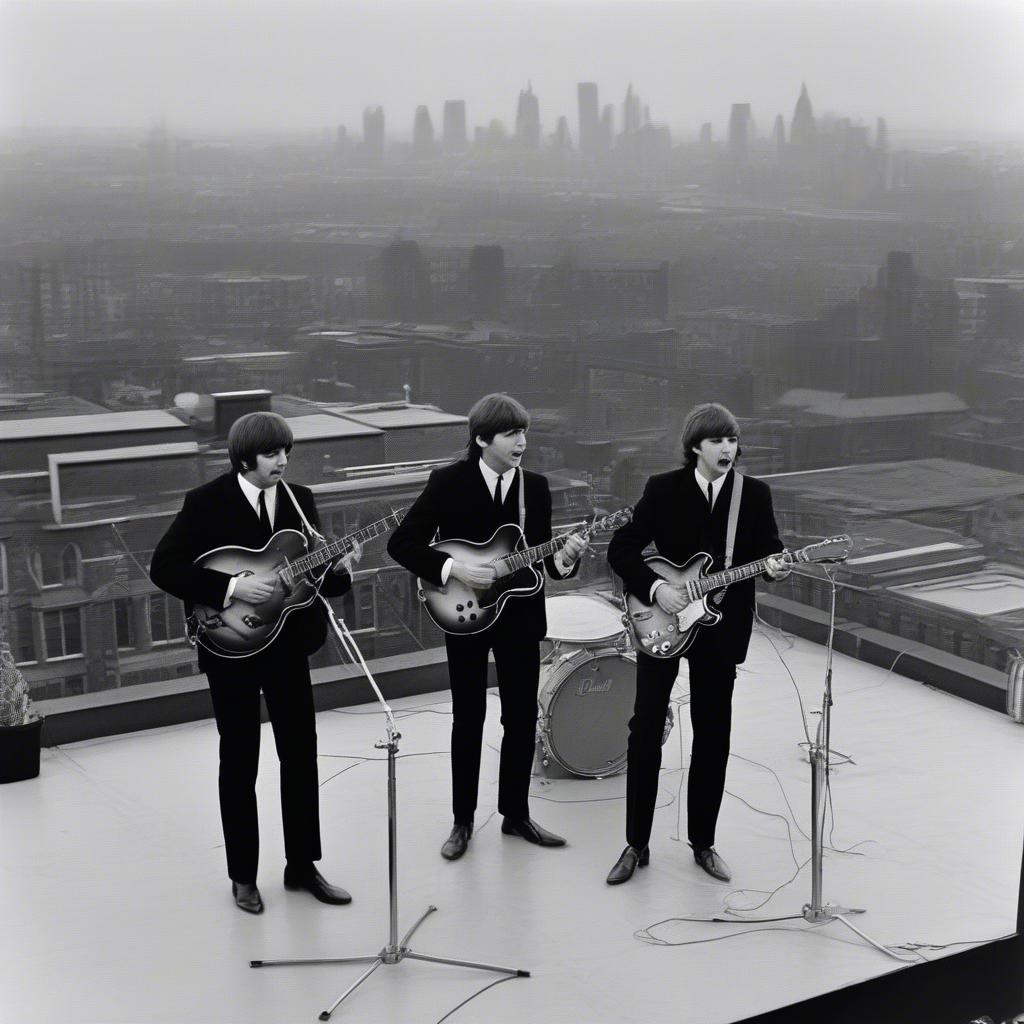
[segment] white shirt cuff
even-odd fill
[[[649,603],[653,604],[655,600],[655,595],[658,588],[666,582],[664,579],[659,579],[652,584],[649,596]]]
[[[222,608],[227,608],[231,602],[233,594],[238,577],[233,577],[229,580]]]
[[[441,574],[441,585],[443,586],[447,584],[453,566],[454,560],[449,557],[442,567]]]

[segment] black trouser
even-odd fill
[[[316,729],[308,663],[305,657],[274,645],[255,656],[238,660],[221,659],[207,673],[220,740],[219,796],[229,878],[240,883],[256,883],[259,849],[256,785],[260,745],[260,690],[263,690],[280,762],[280,786],[285,852],[288,862],[302,866],[321,858]]]
[[[697,638],[688,655],[690,682],[690,716],[693,735],[687,793],[687,829],[690,843],[697,849],[714,846],[716,824],[724,791],[731,727],[731,701],[737,666]],[[642,850],[649,842],[657,797],[662,754],[662,741],[671,690],[679,668],[679,658],[655,659],[637,652],[637,689],[633,715],[629,724],[626,812],[626,836],[628,844]]]
[[[538,642],[500,621],[487,631],[471,636],[446,636],[446,643],[453,708],[451,755],[453,817],[456,824],[472,824],[476,808],[484,721],[486,716],[488,652],[493,649],[497,673],[503,731],[500,755],[498,794],[498,812],[517,821],[528,817],[528,798],[536,736],[538,683],[540,658]]]

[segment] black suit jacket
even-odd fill
[[[650,477],[630,523],[617,530],[608,548],[608,560],[613,570],[621,577],[627,590],[647,601],[654,582],[659,578],[644,562],[642,552],[652,542],[660,555],[680,565],[702,550],[714,557],[713,572],[724,568],[725,538],[734,479],[732,470],[718,494],[713,511],[709,510],[707,498],[696,482],[693,469],[685,468]],[[736,568],[782,550],[768,485],[759,480],[744,476],[732,564]],[[754,579],[731,585],[718,609],[724,614],[719,624],[702,629],[696,643],[711,646],[736,665],[745,659],[752,627],[754,602]]]
[[[504,501],[503,515],[499,517],[477,461],[463,460],[431,472],[427,486],[390,537],[387,550],[392,558],[415,575],[437,585],[441,585],[441,570],[449,557],[429,546],[434,539],[461,539],[477,543],[486,542],[504,522],[518,522],[518,474]],[[551,539],[551,498],[547,479],[539,474],[524,470],[525,492],[525,533],[527,544],[533,546]],[[546,634],[544,588],[531,597],[509,599],[495,628],[517,629],[525,639],[542,639]],[[564,578],[556,567],[552,555],[545,559],[546,572],[554,579],[569,578],[578,572],[578,562]]]
[[[182,508],[155,549],[150,566],[150,577],[158,587],[184,601],[187,616],[196,602],[218,609],[223,606],[230,575],[218,571],[196,567],[193,563],[198,557],[214,548],[230,545],[261,549],[270,537],[243,493],[234,472],[230,472],[186,493]],[[304,657],[318,650],[326,638],[327,622],[322,606],[316,601],[309,607],[290,613],[282,630],[272,643],[275,649],[285,647]],[[301,519],[285,491],[278,487],[274,526],[274,532],[287,528],[303,530]],[[306,487],[290,483],[291,489],[310,523],[319,530],[320,524],[312,492]],[[350,574],[328,572],[320,590],[326,596],[340,596],[350,588]],[[203,671],[226,661],[200,646],[198,650],[199,666]]]

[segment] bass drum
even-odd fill
[[[633,712],[635,693],[635,655],[613,648],[581,648],[543,667],[538,699],[538,758],[540,768],[548,774],[563,774],[587,778],[600,778],[621,772],[626,768],[628,724]]]

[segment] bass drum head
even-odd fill
[[[636,684],[634,655],[611,648],[599,650],[581,649],[547,669],[548,674],[542,683],[539,698],[540,709],[539,736],[544,754],[571,775],[594,778],[616,774],[626,768],[628,724],[633,712]]]

